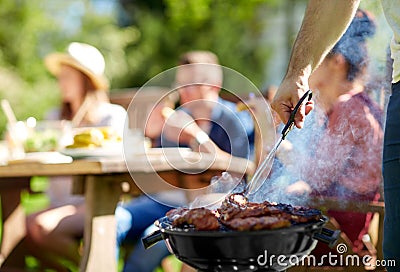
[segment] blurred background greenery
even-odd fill
[[[51,52],[64,50],[70,41],[79,41],[89,43],[99,48],[105,56],[107,65],[106,72],[111,81],[112,90],[140,86],[157,74],[176,65],[178,55],[188,50],[203,49],[214,51],[220,58],[221,64],[236,70],[246,76],[259,88],[279,84],[284,73],[292,43],[301,21],[306,2],[302,0],[195,0],[188,1],[170,0],[71,0],[65,1],[43,0],[0,0],[0,99],[7,98],[15,110],[18,119],[22,120],[31,116],[41,119],[50,108],[57,105],[59,92],[55,81],[45,69],[42,61],[45,55]],[[379,63],[373,67],[379,72],[383,72],[385,51],[389,38],[386,34],[382,34],[374,45],[380,55],[376,57]],[[380,23],[383,18],[378,1],[365,0],[362,5],[376,14]],[[0,135],[3,133],[6,123],[4,114],[0,111]]]
[[[77,41],[89,43],[99,48],[106,58],[106,73],[111,81],[111,89],[121,89],[141,86],[158,73],[175,66],[179,55],[185,51],[198,49],[211,50],[219,56],[221,64],[237,71],[249,78],[258,88],[263,89],[270,85],[277,85],[284,75],[291,48],[305,9],[306,0],[111,0],[69,0],[65,1],[43,0],[0,0],[0,99],[5,98],[9,100],[19,120],[33,116],[40,120],[50,108],[57,106],[59,97],[58,87],[55,80],[46,70],[43,64],[43,58],[49,53],[55,51],[63,51],[70,42]],[[384,87],[388,44],[391,37],[382,13],[379,0],[363,0],[361,6],[376,15],[378,28],[376,36],[370,43],[371,65],[371,86],[377,98]],[[22,197],[24,206],[28,214],[48,206],[48,200],[43,193],[33,194],[24,193]],[[45,177],[36,177],[31,183],[32,191],[43,192],[48,184]],[[6,118],[0,110],[0,138],[6,125]]]

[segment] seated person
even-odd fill
[[[168,119],[163,124],[163,128],[158,130],[160,134],[160,147],[183,146],[188,146],[197,151],[213,153],[217,156],[229,159],[231,155],[249,158],[250,143],[247,136],[252,132],[253,124],[250,114],[246,112],[237,113],[235,104],[224,100],[219,97],[222,81],[222,68],[218,64],[217,58],[214,53],[203,51],[187,52],[181,57],[175,78],[180,98],[180,107],[169,115],[163,117]],[[165,213],[175,206],[181,206],[187,203],[179,202],[175,195],[170,200],[166,199],[170,193],[163,193],[149,196],[145,195],[134,199],[130,203],[118,207],[116,212],[117,222],[131,225],[129,232],[117,233],[118,244],[125,239],[135,240],[141,237],[146,228],[152,225],[155,220],[165,215]],[[124,271],[153,271],[155,267],[159,265],[162,258],[169,254],[164,243],[160,243],[145,252],[140,242],[125,264]],[[126,220],[118,219],[119,215]],[[154,124],[148,122],[148,126]]]
[[[57,78],[61,93],[61,100],[60,107],[50,112],[48,119],[59,120],[74,120],[77,126],[110,126],[122,135],[126,116],[126,112],[121,106],[110,103],[107,94],[108,82],[104,74],[105,63],[102,54],[93,46],[86,44],[73,42],[69,45],[66,53],[52,53],[45,58],[45,64],[48,70]],[[71,195],[72,183],[72,177],[61,176],[63,177],[51,177],[47,193],[50,200],[50,207],[45,210],[29,215],[27,219],[27,235],[26,240],[31,254],[38,259],[43,269],[50,268],[60,271],[69,271],[60,261],[64,259],[78,266],[80,259],[78,238],[83,236],[85,205],[83,196]]]
[[[366,92],[364,83],[367,67],[368,56],[366,46],[366,39],[375,33],[375,24],[368,13],[358,10],[349,28],[320,65],[312,75],[309,82],[311,89],[315,91],[316,108],[306,122],[304,129],[298,131],[294,130],[288,136],[289,141],[284,141],[278,152],[278,158],[286,167],[286,171],[290,171],[292,176],[286,191],[294,197],[290,201],[294,202],[296,194],[301,199],[307,199],[307,194],[319,197],[330,196],[345,200],[374,200],[377,196],[381,181],[381,157],[383,136],[382,123],[382,112],[378,105],[372,101]],[[352,243],[352,251],[360,253],[363,248],[362,236],[366,233],[370,217],[366,214],[357,212],[329,210],[328,215],[336,220],[340,228],[348,237]],[[320,256],[331,250],[323,243],[318,243],[317,248],[313,251],[313,255]],[[307,204],[307,201],[300,201],[296,204]]]

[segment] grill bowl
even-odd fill
[[[191,229],[174,228],[166,216],[156,221],[155,224],[160,230],[142,239],[146,248],[163,239],[168,248],[177,258],[191,266],[200,270],[209,271],[282,271],[294,265],[303,257],[309,255],[316,245],[319,240],[332,244],[336,243],[339,233],[323,228],[328,219],[324,216],[320,221],[303,224],[299,224],[286,228],[270,230],[248,231],[233,231],[229,230],[213,231],[198,231]]]

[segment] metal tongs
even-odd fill
[[[294,122],[296,114],[298,110],[305,100],[310,101],[312,97],[312,91],[308,90],[301,98],[292,111],[289,119],[282,131],[280,139],[276,142],[274,146],[268,155],[261,163],[256,170],[251,180],[247,184],[245,189],[242,194],[247,197],[258,190],[267,178],[269,174],[273,159],[278,148],[281,143],[286,137],[289,132],[294,128]]]

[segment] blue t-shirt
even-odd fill
[[[236,104],[220,98],[218,100],[218,107],[214,107],[211,114],[211,128],[208,135],[213,142],[222,150],[229,153],[234,156],[250,159],[252,156],[254,144],[254,125],[250,113],[246,111],[237,112]],[[165,137],[161,137],[161,147],[176,147],[177,143],[169,141]],[[190,115],[192,113],[186,112]],[[184,147],[184,145],[180,145],[179,146]]]

